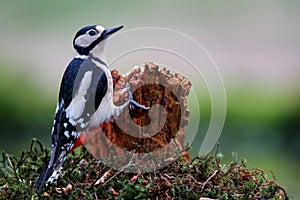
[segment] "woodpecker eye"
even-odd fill
[[[87,33],[91,36],[94,36],[98,33],[94,30],[91,30]]]

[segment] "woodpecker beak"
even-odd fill
[[[101,35],[101,38],[102,36],[105,40],[107,38],[112,34],[118,31],[124,27],[122,24],[121,26],[111,27],[113,28],[108,28],[104,29]]]

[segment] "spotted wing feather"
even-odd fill
[[[46,181],[47,184],[58,178],[59,171],[68,153],[80,135],[81,131],[84,131],[88,124],[91,115],[96,111],[107,91],[107,78],[101,68],[95,66],[95,64],[89,59],[85,60],[76,58],[71,61],[64,74],[60,89],[58,107],[55,116],[52,132],[52,149],[49,161],[43,170],[43,171],[37,182],[37,189],[40,190]],[[90,79],[92,80],[85,80],[87,74],[91,74]],[[82,88],[87,90],[80,92]],[[89,83],[87,87],[83,85]],[[75,112],[78,108],[82,108],[76,112]]]

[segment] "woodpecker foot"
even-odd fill
[[[117,69],[113,69],[112,68],[111,73],[113,80],[113,86],[114,88],[120,79],[121,81],[122,76],[118,71]]]
[[[126,87],[129,97],[129,105],[130,109],[133,109],[140,108],[144,110],[148,110],[151,108],[144,105],[142,105],[135,101],[133,98],[132,92],[131,92],[129,83],[127,81],[126,83]]]

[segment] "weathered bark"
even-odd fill
[[[174,75],[164,68],[160,70],[158,66],[152,63],[146,62],[143,71],[139,68],[135,68],[128,76],[122,77],[115,72],[113,73],[115,85],[114,98],[115,105],[120,105],[127,101],[126,97],[127,93],[120,93],[121,89],[125,87],[125,82],[129,82],[131,90],[133,93],[134,100],[143,105],[153,107],[148,111],[137,109],[125,109],[114,121],[97,128],[90,133],[86,139],[86,143],[90,152],[97,157],[108,158],[115,154],[121,155],[124,154],[124,149],[131,152],[141,153],[156,152],[167,147],[164,151],[174,151],[178,152],[183,151],[185,147],[184,140],[184,127],[188,124],[189,118],[189,113],[186,101],[192,83],[185,77],[176,73]],[[171,158],[169,156],[164,158]]]

